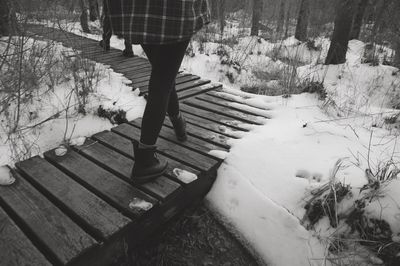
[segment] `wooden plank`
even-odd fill
[[[220,163],[214,159],[208,156],[203,155],[197,152],[192,151],[185,148],[162,138],[159,138],[157,142],[157,152],[180,162],[186,164],[191,167],[203,171],[209,171],[214,168],[218,167]],[[112,129],[112,131],[130,139],[140,139],[140,129],[128,124],[122,124]]]
[[[109,51],[106,51],[100,47],[99,46],[99,50],[88,52],[81,52],[81,56],[84,56],[94,60],[100,58],[104,58],[102,59],[109,58],[115,58],[120,56],[122,57],[121,51],[113,49]]]
[[[147,75],[139,75],[138,77],[130,76],[130,78],[135,85],[138,84],[139,84],[144,81],[147,82],[148,82],[151,76],[151,67]],[[188,77],[188,79],[193,79],[192,75],[188,74],[178,74],[177,77],[177,81],[180,82],[185,82],[185,78]],[[195,80],[198,77],[194,77]],[[141,86],[136,86],[139,87]]]
[[[203,85],[186,89],[185,90],[181,90],[176,93],[178,93],[178,97],[180,100],[183,99],[191,97],[211,91],[218,90],[222,88],[222,84],[213,83],[210,83]]]
[[[136,220],[146,212],[145,210],[129,208],[130,201],[135,198],[151,203],[153,206],[158,205],[158,201],[147,194],[133,187],[129,184],[108,171],[107,171],[88,159],[71,150],[70,150],[63,156],[56,156],[53,150],[44,153],[45,158],[49,160],[59,168],[66,172],[82,185],[114,207],[118,209],[125,215],[134,220]]]
[[[40,191],[51,199],[55,204],[75,218],[75,221],[103,240],[109,239],[113,235],[128,225],[131,221],[114,208],[104,201],[80,185],[54,166],[42,158],[36,156],[32,158],[16,164],[17,167],[32,184]]]
[[[13,172],[17,180],[12,186],[4,187],[0,187],[0,198],[3,206],[14,219],[18,219],[18,223],[23,225],[24,229],[30,232],[41,244],[51,257],[59,263],[64,265],[90,249],[97,245],[96,241],[86,233],[67,216],[63,213],[18,174]]]
[[[133,146],[131,140],[124,137],[113,132],[107,131],[103,131],[92,136],[93,139],[114,150],[130,158],[134,159]],[[158,157],[162,160],[168,161],[168,166],[166,174],[168,177],[179,183],[184,184],[188,184],[188,181],[184,182],[176,177],[173,171],[176,168],[188,171],[198,176],[201,172],[188,166],[182,164],[172,159],[159,154]]]
[[[194,82],[200,79],[200,77],[194,75],[182,74],[178,74],[176,78],[175,84],[177,89],[178,85],[179,84],[191,82]],[[147,90],[148,88],[148,79],[147,81],[143,81],[136,84],[134,85],[138,87],[139,87],[141,91],[143,90]]]
[[[83,145],[76,148],[81,154],[100,165],[100,166],[118,176],[127,182],[131,182],[130,176],[134,162],[133,160],[116,152],[97,142],[92,140],[87,140]],[[179,194],[182,187],[176,182],[168,178],[164,175],[159,177],[155,180],[144,184],[133,184],[134,186],[159,199],[164,201]]]
[[[108,64],[113,66],[122,65],[122,63],[126,63],[127,62],[129,63],[132,58],[125,57],[120,54],[120,55],[113,57],[102,57],[98,58],[98,61],[101,63]],[[145,65],[141,65],[142,68]]]
[[[115,60],[114,64],[115,63],[119,68],[129,68],[143,66],[150,66],[150,64],[146,59],[139,57],[124,57],[122,55],[120,56],[124,58],[122,59],[124,60]]]
[[[165,139],[178,145],[180,145],[189,149],[203,154],[207,156],[210,156],[217,160],[221,160],[220,159],[209,154],[210,150],[218,150],[229,151],[225,148],[199,138],[195,134],[193,137],[189,137],[186,141],[182,142],[178,141],[175,134],[174,130],[170,127],[162,127],[160,133],[160,137]],[[142,121],[142,119],[140,118],[133,121],[128,122],[132,125],[140,129]]]
[[[188,136],[199,138],[206,141],[225,149],[225,150],[229,150],[231,146],[227,143],[228,137],[219,133],[208,130],[195,124],[189,123],[187,121],[186,125],[186,129]],[[164,125],[172,129],[173,129],[173,126],[170,120],[171,119],[166,118],[164,122]],[[185,117],[185,120],[187,120],[185,115],[181,114]]]
[[[256,116],[233,110],[229,108],[212,103],[202,101],[196,98],[191,98],[184,100],[184,103],[188,105],[192,106],[196,108],[201,109],[222,115],[226,116],[239,121],[249,124],[259,125],[263,125],[266,121],[266,119],[259,116]]]
[[[1,237],[0,244],[0,265],[15,265],[48,266],[52,265],[38,250],[32,243],[5,212],[0,207],[0,233]]]
[[[203,94],[196,96],[195,98],[206,102],[214,104],[234,110],[240,112],[257,117],[258,116],[263,117],[267,119],[271,118],[267,111],[255,108],[247,105],[241,104],[238,103],[234,104],[231,102],[224,99],[218,98],[211,95]]]
[[[218,133],[222,135],[226,136],[229,138],[239,138],[238,135],[242,135],[244,131],[229,127],[225,125],[220,124],[202,117],[187,113],[181,108],[181,110],[188,124],[192,124],[199,127],[203,128],[212,132]]]
[[[178,82],[176,86],[176,91],[179,92],[199,86],[204,85],[210,83],[210,80],[196,79],[198,80],[195,80],[179,84]]]
[[[129,67],[122,69],[117,65],[119,64],[112,63],[111,68],[116,72],[122,73],[123,74],[127,77],[128,77],[130,73],[131,75],[136,73],[143,72],[151,71],[151,66],[148,64],[137,65],[133,65]]]
[[[236,95],[222,90],[220,91],[209,91],[205,93],[208,95],[210,95],[217,98],[223,99],[230,102],[235,103],[247,105],[257,109],[258,109],[267,111],[272,110],[264,105],[254,104],[246,100],[250,97],[246,98],[248,96],[244,96]]]
[[[140,72],[146,71],[151,72],[151,68],[152,68],[150,64],[148,63],[144,64],[142,64],[137,66],[137,67],[128,66],[124,66],[122,67],[117,65],[116,64],[115,69],[126,75],[129,73],[136,73],[137,72],[142,71]],[[136,70],[133,72],[132,71],[134,69]]]
[[[137,70],[133,70],[133,71],[129,69],[123,71],[124,76],[129,79],[138,78],[136,77],[150,76],[151,74],[151,67],[147,67],[142,69]]]
[[[182,83],[180,83],[177,79],[176,87],[175,87],[179,95],[180,91],[186,90],[197,86],[205,85],[211,82],[208,80],[197,79],[197,80],[190,81]],[[141,86],[140,89],[142,93],[147,93],[148,91],[148,84],[144,85],[146,86]]]
[[[188,105],[187,105],[184,100],[183,104],[180,104],[180,108],[183,112],[191,114],[208,120],[218,124],[221,125],[231,128],[235,130],[245,131],[249,131],[249,130],[241,124],[244,124],[240,122],[229,116],[228,116],[208,110],[202,109]]]

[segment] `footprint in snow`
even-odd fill
[[[239,203],[238,199],[234,198],[231,198],[228,203],[228,209],[231,211],[235,210],[238,207]]]
[[[306,179],[310,181],[321,182],[322,178],[322,174],[318,173],[312,173],[306,170],[302,169],[299,170],[298,169],[295,175],[296,177]]]

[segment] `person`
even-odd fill
[[[206,0],[107,0],[110,19],[114,33],[130,37],[133,43],[141,45],[152,67],[148,88],[148,97],[142,120],[140,141],[132,140],[135,160],[131,176],[133,183],[142,183],[150,181],[162,175],[167,170],[167,163],[156,157],[156,143],[167,113],[172,123],[178,140],[183,141],[187,140],[186,127],[186,122],[180,110],[177,93],[175,87],[175,80],[191,38],[197,31],[210,22],[210,13]]]
[[[107,6],[107,0],[103,0],[103,12],[102,27],[103,29],[102,40],[100,40],[99,44],[105,51],[109,51],[110,49],[110,40],[113,32],[112,29],[111,23]],[[122,53],[123,56],[129,57],[133,57],[134,55],[132,48],[132,43],[129,36],[124,36],[119,34],[118,37],[123,38],[124,38],[124,42],[125,48]]]

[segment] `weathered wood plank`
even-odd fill
[[[195,80],[179,84],[178,82],[176,86],[176,91],[179,92],[183,91],[184,90],[191,89],[191,88],[203,85],[210,83],[210,80],[196,79],[198,80]]]
[[[238,121],[240,121],[248,124],[261,125],[265,123],[266,119],[259,116],[256,116],[233,110],[227,107],[221,106],[216,104],[203,101],[200,100],[195,98],[191,98],[184,100],[184,103],[199,109],[201,109],[222,115],[229,117]]]
[[[124,137],[113,132],[107,131],[103,131],[92,136],[93,139],[114,150],[130,158],[134,159],[133,146],[131,140]],[[172,171],[176,168],[188,171],[198,176],[201,172],[188,166],[182,164],[168,157],[164,156],[160,154],[157,156],[162,160],[168,161],[168,166],[166,174],[168,177],[179,183],[184,184],[188,183],[178,179]]]
[[[122,60],[115,60],[114,63],[117,66],[122,69],[136,67],[138,68],[139,66],[143,67],[146,66],[150,66],[150,64],[146,59],[139,57],[123,57],[121,53]]]
[[[238,135],[242,135],[245,131],[236,129],[237,128],[227,126],[207,119],[205,118],[188,113],[183,110],[185,108],[181,108],[181,110],[188,124],[192,124],[199,127],[203,128],[212,132],[218,133],[222,135],[226,136],[229,138],[238,138]]]
[[[120,72],[126,74],[124,75],[132,74],[130,75],[137,73],[146,71],[150,73],[151,71],[151,65],[149,64],[142,64],[138,66],[128,66],[130,67],[124,66],[122,67],[116,64],[114,65],[114,69],[118,70]]]
[[[208,80],[197,79],[190,81],[186,81],[182,83],[180,79],[177,79],[176,82],[176,87],[175,87],[178,93],[181,91],[185,90],[198,86],[204,85],[210,83],[210,81]],[[146,93],[148,90],[148,81],[147,83],[141,84],[139,87],[142,93]]]
[[[190,123],[187,121],[186,126],[186,130],[188,135],[194,137],[196,137],[211,143],[217,146],[224,148],[225,150],[229,150],[230,146],[227,143],[228,137],[219,133],[214,132],[206,129],[197,125]],[[173,127],[172,123],[171,122],[167,117],[164,122],[164,125],[172,129]],[[186,118],[184,119],[187,120],[185,115],[184,114],[182,115]]]
[[[92,140],[87,140],[84,145],[76,147],[79,152],[94,161],[102,167],[104,168],[128,182],[131,182],[130,176],[134,162],[133,160],[115,151],[110,149],[103,145]],[[162,176],[153,181],[143,184],[132,184],[135,186],[157,198],[164,201],[179,194],[182,187],[178,183],[164,176]]]
[[[243,96],[232,94],[223,90],[219,90],[221,91],[210,91],[206,92],[207,95],[211,95],[211,96],[229,101],[233,103],[243,104],[254,108],[267,111],[272,110],[264,105],[266,104],[255,104],[246,100],[249,98],[247,98],[244,96]]]
[[[178,145],[180,145],[191,150],[201,153],[207,156],[210,156],[217,160],[221,160],[208,154],[212,150],[220,150],[227,151],[227,149],[223,147],[219,146],[216,145],[212,143],[199,138],[198,139],[196,135],[193,136],[195,137],[190,137],[185,141],[183,142],[177,141],[175,133],[173,129],[169,127],[162,127],[160,133],[159,137],[163,138]],[[133,121],[128,122],[134,126],[140,129],[142,121],[142,119],[140,118]]]
[[[182,100],[183,99],[195,96],[199,94],[202,94],[208,91],[220,90],[218,89],[222,88],[222,85],[221,84],[213,83],[207,83],[207,84],[195,87],[187,88],[189,89],[179,90],[178,93],[178,98]]]
[[[98,50],[97,49],[92,51],[86,52],[79,51],[80,55],[80,56],[95,60],[103,58],[104,59],[114,58],[122,57],[121,51],[113,49],[109,51],[105,51],[100,46]]]
[[[237,130],[244,131],[249,131],[247,128],[242,125],[243,123],[238,121],[235,119],[229,116],[224,115],[219,113],[216,113],[213,111],[202,109],[189,105],[187,105],[185,101],[182,102],[184,103],[180,105],[180,108],[183,112],[191,114],[195,116],[201,117],[218,124]]]
[[[209,170],[219,166],[219,162],[212,158],[199,153],[189,150],[186,148],[175,144],[160,137],[157,142],[157,152],[180,162],[188,165],[193,168],[203,171],[209,171]],[[140,139],[140,129],[128,124],[122,124],[112,129],[112,131],[130,139]]]
[[[17,266],[21,265],[42,266],[48,266],[52,265],[38,250],[32,243],[5,212],[0,208],[0,233],[1,237],[0,246],[0,265],[7,265],[11,266],[13,265]]]
[[[147,67],[142,69],[136,70],[127,69],[122,71],[125,77],[129,79],[132,79],[140,77],[149,76],[151,75],[151,67]]]
[[[14,172],[17,180],[12,186],[6,187],[0,187],[0,197],[3,207],[6,207],[12,213],[14,218],[19,220],[19,224],[23,224],[24,228],[32,233],[57,262],[64,265],[90,249],[97,245],[96,241],[86,233],[67,216],[63,213],[18,174]]]
[[[218,98],[211,95],[203,94],[202,94],[195,97],[197,99],[210,103],[224,107],[240,112],[244,113],[249,115],[262,117],[268,119],[270,119],[270,114],[268,114],[266,110],[263,110],[237,103],[233,103],[224,99]]]
[[[198,76],[183,74],[178,74],[175,82],[177,84],[179,84],[192,81],[193,80],[198,80],[199,78]],[[135,83],[135,86],[139,88],[140,88],[141,91],[143,91],[147,90],[148,86],[148,81],[149,83],[150,75],[147,80],[145,80]]]
[[[137,198],[150,203],[154,206],[158,205],[158,201],[152,197],[129,184],[108,171],[102,168],[88,159],[71,150],[70,150],[63,156],[56,156],[53,150],[45,153],[45,158],[50,161],[92,192],[119,210],[125,215],[134,220],[136,220],[146,212],[146,210],[136,209],[131,209],[129,205],[133,198]]]
[[[37,156],[16,164],[17,167],[32,184],[41,192],[51,198],[54,203],[75,218],[78,223],[103,240],[107,239],[129,224],[131,221],[114,208],[79,184],[50,163]]]

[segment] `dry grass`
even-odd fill
[[[233,236],[221,225],[217,221],[206,207],[201,203],[193,206],[176,219],[171,221],[168,225],[148,242],[132,251],[132,257],[133,265],[141,266],[145,265],[160,266],[172,265],[176,266],[199,265],[235,265],[239,266],[244,265],[248,266],[257,265],[256,261],[249,254]]]

